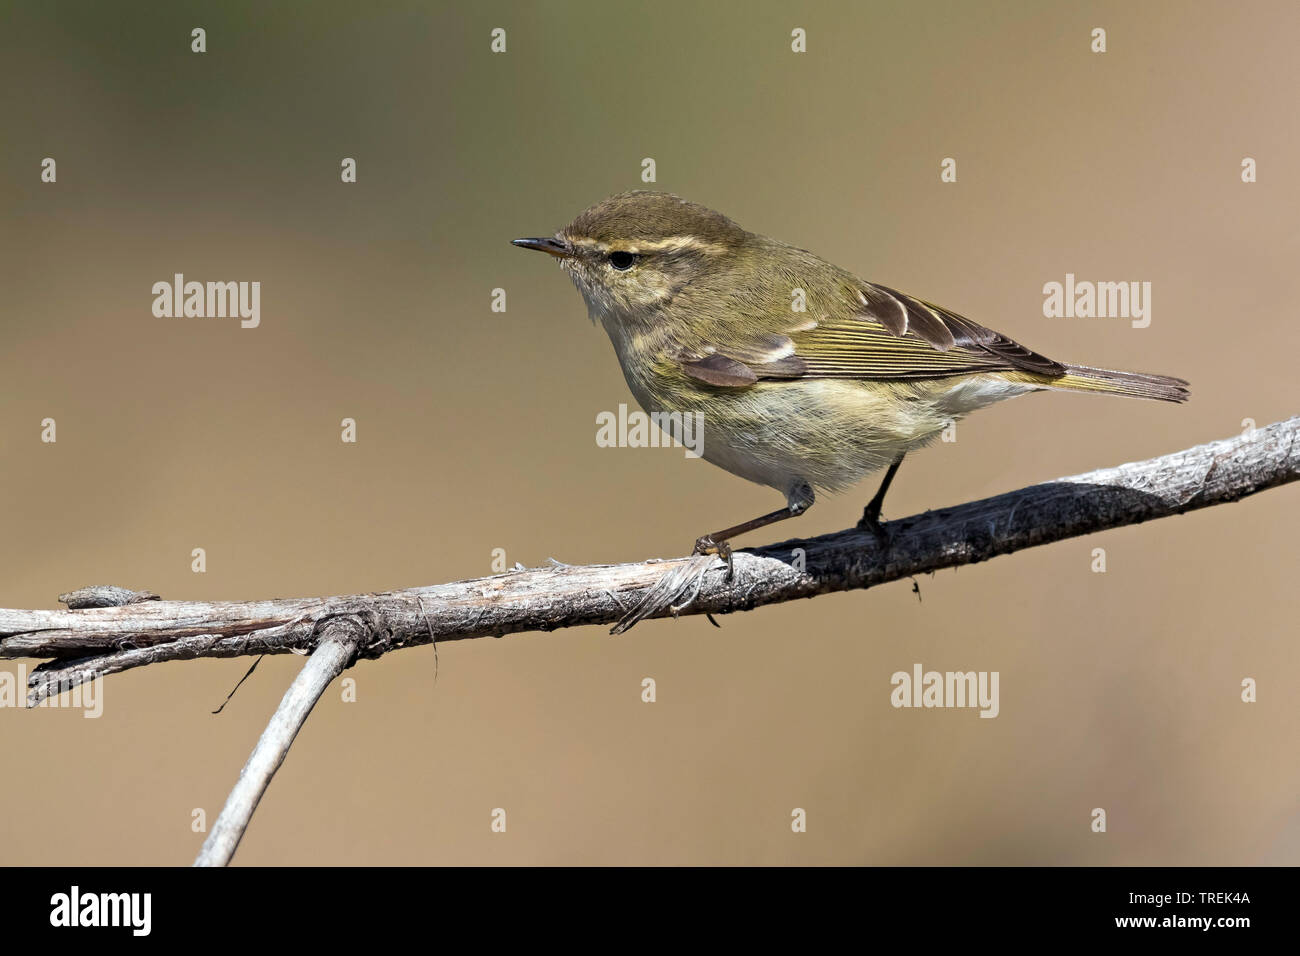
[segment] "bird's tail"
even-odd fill
[[[1108,370],[1067,364],[1064,375],[1054,376],[1030,373],[1005,373],[1004,378],[1038,385],[1048,389],[1105,393],[1180,403],[1189,399],[1189,382],[1178,378],[1153,374]]]

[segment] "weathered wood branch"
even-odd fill
[[[195,861],[194,866],[226,866],[233,856],[259,802],[310,712],[332,680],[345,670],[366,635],[365,625],[353,618],[332,618],[323,628],[320,642],[289,688],[242,770],[238,780]]]
[[[377,657],[391,650],[436,642],[619,621],[615,633],[643,618],[679,613],[727,613],[829,592],[865,588],[931,571],[977,562],[1033,546],[1229,502],[1300,478],[1300,417],[1255,431],[1149,460],[1065,478],[986,499],[888,522],[885,541],[855,529],[737,552],[730,583],[719,558],[696,557],[628,564],[539,568],[433,586],[364,595],[241,602],[181,602],[156,600],[151,593],[97,588],[77,591],[78,610],[0,610],[0,657],[48,658],[30,677],[29,703],[97,676],[166,660],[312,651],[319,644],[325,622],[347,616],[363,622],[368,636],[358,645],[358,657]],[[107,601],[131,601],[117,606],[87,606]]]
[[[1231,501],[1300,478],[1300,417],[1253,432],[1146,461],[1040,484],[992,498],[887,523],[883,539],[856,529],[736,553],[730,579],[720,558],[702,556],[610,566],[556,566],[428,587],[344,597],[243,602],[166,602],[150,592],[107,586],[84,588],[59,596],[68,610],[0,610],[0,657],[49,657],[28,679],[30,704],[99,676],[165,660],[275,653],[311,654],[257,743],[196,861],[196,865],[225,865],[232,857],[256,807],[307,716],[330,682],[359,656],[377,657],[393,649],[441,641],[615,621],[615,634],[646,618],[681,613],[726,613],[834,591],[868,587],[938,569],[972,563],[1033,546]]]

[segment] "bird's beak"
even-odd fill
[[[513,245],[523,248],[541,251],[558,258],[567,258],[574,255],[567,244],[554,238],[520,238],[512,241]]]

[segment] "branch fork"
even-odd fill
[[[403,647],[590,624],[610,624],[617,635],[643,620],[672,615],[730,613],[830,592],[867,588],[1048,543],[1234,501],[1300,478],[1299,416],[1227,439],[1143,461],[1090,472],[887,523],[883,542],[870,532],[854,529],[734,552],[731,579],[715,554],[614,565],[573,566],[551,561],[551,566],[438,585],[363,595],[239,602],[172,602],[151,592],[106,586],[83,588],[60,596],[67,610],[0,610],[0,657],[46,659],[29,677],[28,706],[97,677],[167,660],[291,653],[310,655],[258,743],[196,863],[221,866],[233,855],[254,808],[307,715],[330,681],[359,658],[376,658]]]

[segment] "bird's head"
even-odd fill
[[[622,322],[652,321],[656,311],[666,307],[681,289],[705,275],[729,268],[743,252],[752,235],[721,214],[671,194],[649,191],[634,191],[615,195],[580,213],[572,223],[549,238],[515,239],[512,244],[556,256],[587,302],[591,317]]]

